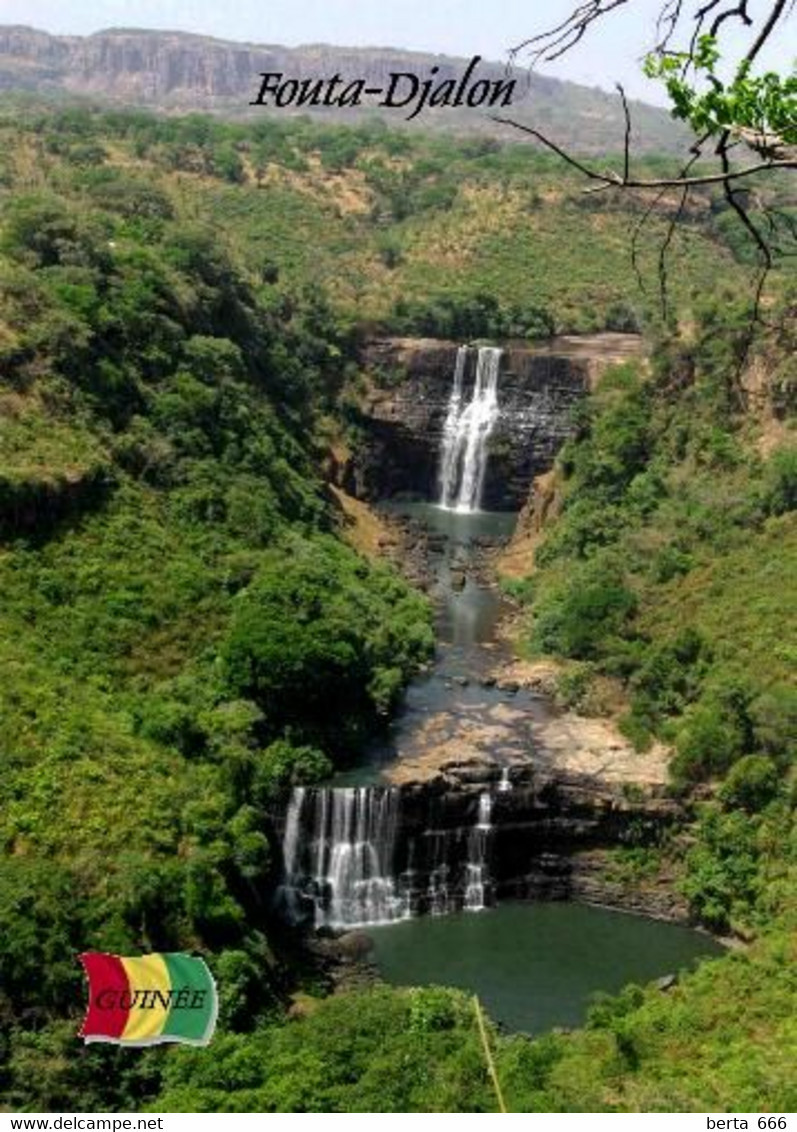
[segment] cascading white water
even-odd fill
[[[479,911],[485,909],[485,888],[487,877],[487,855],[488,843],[491,830],[492,798],[490,792],[483,792],[479,798],[479,809],[477,823],[470,831],[468,839],[468,854],[464,909],[470,911]]]
[[[309,920],[315,928],[350,928],[389,924],[426,910],[437,917],[462,909],[479,912],[488,904],[494,797],[509,787],[508,772],[494,789],[480,792],[476,820],[470,825],[437,824],[435,819],[446,814],[432,808],[429,824],[417,830],[417,809],[402,817],[402,789],[380,786],[349,788],[294,788],[287,805],[282,846],[285,875],[276,895],[280,910],[292,924]]]
[[[436,830],[429,833],[432,840],[433,847],[430,853],[431,867],[429,871],[426,895],[430,916],[442,916],[454,910],[455,905],[452,899],[450,884],[452,870],[449,861],[449,832],[444,830]]]
[[[488,441],[499,415],[498,394],[498,381],[502,349],[494,347],[479,347],[472,396],[467,404],[463,403],[463,386],[468,353],[468,347],[460,347],[457,354],[453,385],[443,432],[439,473],[440,492],[439,501],[441,507],[462,512],[471,512],[480,508],[488,455]]]
[[[512,789],[512,784],[509,775],[509,767],[502,767],[501,776],[498,787],[498,791],[502,793],[510,792]]]
[[[449,865],[441,865],[430,874],[427,892],[429,914],[433,916],[441,916],[447,914],[453,909],[449,891],[448,879]]]
[[[393,861],[398,819],[398,791],[389,788],[361,787],[340,789],[321,789],[308,794],[300,788],[294,789],[287,815],[283,845],[285,906],[296,909],[302,896],[312,901],[314,925],[337,928],[365,926],[392,922],[409,916],[409,902],[397,892],[393,872]],[[311,881],[300,857],[299,839],[303,830],[309,837]]]
[[[299,878],[298,869],[298,862],[302,815],[304,808],[306,791],[304,787],[297,787],[293,790],[287,812],[283,843],[284,880],[277,893],[278,902],[282,904],[289,920],[294,921],[300,917],[297,884]]]
[[[297,852],[299,842],[300,824],[306,791],[304,787],[296,787],[293,791],[286,817],[286,823],[283,841],[283,850],[286,878],[290,879],[295,875]]]
[[[444,424],[438,476],[440,506],[449,508],[458,476],[458,464],[461,457],[461,447],[458,442],[460,417],[462,412],[462,394],[464,374],[469,351],[468,346],[459,346],[456,357],[452,390],[450,395],[446,419]]]

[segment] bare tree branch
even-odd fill
[[[716,37],[723,23],[728,19],[738,17],[745,26],[749,27],[753,25],[753,21],[750,17],[747,10],[747,0],[740,0],[738,7],[724,10],[716,17],[711,26],[709,33],[712,37]]]
[[[616,86],[621,98],[623,109],[625,126],[624,139],[624,169],[623,176],[626,183],[630,178],[630,155],[631,133],[631,119],[628,104],[623,86],[619,82]]]
[[[667,257],[677,227],[683,217],[689,195],[696,188],[717,186],[755,247],[760,268],[755,290],[754,321],[760,320],[760,305],[766,279],[779,255],[797,254],[781,247],[781,234],[797,246],[797,221],[787,213],[771,209],[764,200],[740,189],[743,180],[779,171],[797,169],[797,147],[770,130],[766,112],[761,110],[762,122],[755,127],[748,125],[743,114],[739,122],[719,127],[716,120],[690,149],[691,156],[674,177],[636,177],[631,174],[632,117],[624,88],[617,84],[623,115],[622,170],[599,168],[571,154],[536,128],[496,114],[492,120],[526,133],[588,180],[584,193],[604,192],[612,189],[655,191],[655,196],[647,204],[631,235],[631,260],[641,288],[645,290],[639,259],[639,235],[670,189],[678,190],[678,201],[670,218],[658,255],[659,289],[663,313],[667,315]],[[718,77],[696,62],[702,36],[707,34],[716,40],[727,24],[734,22],[748,29],[760,24],[752,44],[737,63],[737,76],[749,69],[783,18],[795,7],[796,0],[770,0],[764,12],[754,20],[749,11],[749,0],[664,0],[656,21],[656,54],[682,60],[681,77],[688,84],[693,71],[710,81],[721,97],[726,89]],[[577,45],[592,25],[617,8],[630,4],[635,0],[581,0],[566,19],[550,30],[527,39],[509,51],[513,62],[522,51],[529,49],[532,69],[539,61],[553,61]],[[711,172],[691,172],[710,137],[718,136],[713,155],[719,166]],[[686,51],[675,49],[674,40],[688,17],[691,27]],[[731,152],[741,145],[747,148],[748,163],[731,162]],[[751,199],[756,220],[751,216]]]
[[[736,169],[687,178],[664,178],[642,179],[625,177],[612,170],[602,173],[589,167],[569,154],[539,131],[515,120],[497,115],[491,115],[492,120],[500,124],[510,126],[534,137],[542,144],[590,179],[599,182],[602,188],[620,188],[643,189],[721,184],[730,179],[734,180],[777,169],[797,169],[797,156],[783,159],[773,159]]]
[[[776,0],[757,38],[743,60],[749,64],[753,62],[760,51],[766,43],[785,10],[789,0]]]
[[[717,153],[721,160],[724,174],[723,187],[725,198],[736,213],[744,226],[753,239],[762,256],[764,265],[768,271],[773,265],[771,250],[750,218],[747,212],[737,200],[731,174],[727,148],[729,135],[727,131],[722,136],[717,147]]]
[[[643,213],[633,230],[631,242],[631,263],[641,290],[646,295],[647,290],[639,262],[639,240],[642,232],[651,215],[660,204],[668,188],[663,186],[656,194]],[[690,157],[681,170],[678,176],[681,180],[686,177],[693,166],[702,156],[702,148],[710,136],[706,133],[692,148]],[[668,305],[667,282],[666,275],[662,273],[660,260],[659,280],[660,284],[660,297],[663,315],[666,319]],[[679,219],[685,207],[689,190],[685,189],[678,211]],[[674,232],[670,232],[666,242],[668,248]]]
[[[667,319],[669,307],[667,264],[667,254],[678,224],[682,216],[690,190],[685,186],[681,192],[680,199],[676,210],[670,220],[666,234],[659,248],[658,263],[659,290],[663,320]]]
[[[681,16],[683,0],[668,0],[657,17],[656,26],[657,43],[656,50],[661,53],[666,50],[675,32]],[[668,24],[666,32],[662,30],[665,24]]]
[[[510,57],[514,59],[521,52],[527,48],[532,48],[532,66],[541,59],[552,61],[572,48],[583,36],[591,24],[597,19],[614,9],[630,2],[630,0],[585,0],[569,17],[551,31],[537,35],[523,41],[509,51]]]

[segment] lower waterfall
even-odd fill
[[[442,507],[463,512],[471,512],[480,508],[488,455],[488,441],[499,415],[497,390],[502,349],[495,347],[479,347],[472,395],[469,402],[464,403],[463,388],[469,348],[460,346],[457,354],[453,382],[443,434],[438,476],[440,489],[439,502]]]
[[[294,788],[285,813],[282,846],[284,873],[276,898],[281,913],[292,923],[310,922],[314,928],[344,929],[393,923],[425,912],[436,917],[460,910],[479,911],[487,906],[492,887],[491,856],[494,851],[493,791],[484,789],[478,796],[476,819],[463,823],[473,811],[472,796],[463,795],[454,814],[431,793],[419,810],[417,794],[405,794],[400,787],[371,786],[336,788]],[[495,798],[503,792],[499,783]]]
[[[307,790],[295,787],[287,811],[283,847],[285,878],[280,890],[281,900],[289,919],[300,919],[302,906],[311,906],[314,927],[348,928],[394,922],[409,915],[409,903],[398,893],[394,877],[394,856],[398,817],[399,791],[389,788],[362,787],[352,788]]]
[[[483,792],[479,798],[479,807],[477,823],[470,832],[468,839],[467,881],[465,890],[464,909],[471,911],[479,911],[485,908],[485,889],[487,878],[487,858],[489,839],[492,828],[491,820],[492,812],[492,798],[489,792]]]

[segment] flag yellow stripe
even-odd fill
[[[136,991],[160,991],[166,996],[172,987],[167,966],[161,955],[155,954],[136,958],[121,958],[130,984],[131,994]],[[165,1027],[170,1008],[156,1001],[155,1005],[143,1007],[139,1005],[133,1006],[121,1037],[122,1042],[145,1041],[158,1037]],[[152,1001],[152,995],[148,995],[148,1000]]]

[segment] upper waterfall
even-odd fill
[[[453,382],[443,433],[438,476],[440,489],[439,502],[442,507],[464,512],[471,512],[480,508],[488,455],[488,440],[499,415],[497,390],[502,349],[495,347],[479,347],[472,395],[470,401],[464,402],[463,388],[469,351],[468,346],[459,347],[456,359]]]

